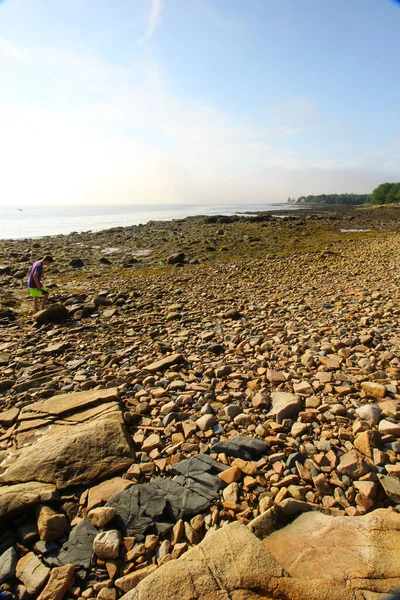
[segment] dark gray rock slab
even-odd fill
[[[244,436],[239,436],[229,441],[223,442],[219,442],[212,447],[212,453],[224,453],[228,455],[248,461],[256,459],[267,452],[269,446],[263,441],[255,438]]]
[[[58,556],[58,563],[63,566],[69,564],[73,564],[88,569],[91,563],[93,552],[92,548],[94,539],[99,532],[87,519],[82,519],[77,526],[73,528],[67,542],[65,543]]]
[[[17,563],[18,559],[17,553],[14,547],[11,547],[3,553],[0,557],[0,584],[14,577]]]

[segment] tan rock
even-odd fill
[[[128,468],[133,461],[133,447],[124,426],[117,417],[110,416],[87,424],[68,427],[62,436],[56,433],[46,435],[32,446],[22,449],[16,459],[0,477],[0,481],[7,483],[16,483],[40,480],[47,483],[53,483],[60,489],[79,484],[89,484],[97,479],[104,478],[117,472]],[[35,461],[31,460],[34,453]]]
[[[152,363],[144,367],[145,370],[152,373],[156,373],[157,371],[161,371],[173,365],[182,363],[185,360],[182,354],[172,354],[160,360]]]
[[[379,446],[381,439],[379,433],[374,430],[369,430],[361,433],[355,438],[354,443],[355,448],[363,454],[368,457],[372,459],[373,457],[373,450]]]
[[[178,560],[168,562],[142,581],[137,588],[130,593],[123,596],[124,600],[159,600],[163,598],[173,600],[227,600],[231,598],[246,598],[246,594],[263,590],[263,598],[269,599],[266,591],[276,585],[276,579],[283,572],[260,541],[243,525],[235,523],[208,535],[199,545],[190,549]],[[257,598],[261,597],[256,594],[247,598]]]
[[[49,580],[37,599],[38,600],[62,600],[74,583],[74,577],[75,565],[70,564],[62,567],[56,567],[51,570]]]
[[[142,568],[120,578],[115,581],[115,586],[124,592],[127,592],[135,588],[140,582],[157,569],[157,565],[151,565],[148,567]]]
[[[354,581],[356,586],[362,580],[400,578],[400,515],[388,510],[377,510],[359,518],[331,517],[318,512],[306,512],[287,527],[274,533],[264,540],[265,545],[283,568],[294,578],[343,582]]]
[[[62,537],[67,530],[68,525],[65,514],[58,513],[48,506],[44,505],[41,505],[36,508],[36,515],[37,523],[40,539],[46,541],[52,541]]]
[[[233,466],[218,474],[218,477],[228,485],[232,483],[240,480],[242,473],[239,467],[237,466]]]
[[[89,489],[88,498],[88,510],[90,510],[94,507],[102,503],[107,501],[114,495],[121,492],[131,486],[134,483],[124,478],[119,477],[115,477],[99,484]]]
[[[101,528],[105,527],[114,517],[118,513],[114,507],[98,507],[89,511],[87,517],[90,522],[96,527]]]
[[[35,402],[28,406],[29,412],[36,412],[56,416],[64,415],[64,414],[78,411],[91,406],[100,402],[108,402],[118,399],[118,388],[108,388],[106,389],[94,390],[70,393],[58,395],[46,400]],[[21,415],[22,417],[25,411],[22,411]]]
[[[58,493],[54,485],[46,484],[33,481],[32,482],[13,485],[8,485],[0,486],[0,521],[26,511],[30,507],[43,502],[54,500],[58,498]]]
[[[43,586],[49,575],[50,569],[44,566],[37,556],[33,552],[29,552],[18,561],[16,568],[16,577],[22,581],[30,595],[36,595]]]
[[[379,398],[383,398],[387,395],[387,390],[386,386],[383,385],[375,382],[370,381],[366,381],[361,383],[361,388],[365,391],[367,395]]]
[[[384,419],[380,421],[378,428],[380,433],[384,435],[391,435],[395,437],[400,437],[400,424],[398,423],[394,423],[386,419]]]

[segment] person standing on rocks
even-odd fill
[[[39,298],[42,298],[41,310],[43,310],[47,304],[48,296],[48,292],[47,288],[43,286],[42,282],[43,268],[54,262],[53,256],[46,255],[40,260],[34,262],[29,272],[27,284],[31,295],[34,299],[34,309],[35,313],[39,311]]]

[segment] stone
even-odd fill
[[[89,511],[87,515],[88,520],[90,521],[92,525],[98,528],[104,528],[115,516],[117,514],[115,509],[111,507],[97,507]]]
[[[270,399],[269,395],[263,392],[262,392],[255,394],[252,399],[252,404],[254,408],[259,409],[259,410],[268,408],[270,404]]]
[[[261,456],[262,454],[266,454],[268,450],[268,445],[262,440],[255,438],[243,436],[238,436],[227,442],[219,442],[212,446],[212,452],[217,453],[223,453],[229,456],[240,458],[246,461],[250,461]]]
[[[389,476],[378,475],[378,479],[384,490],[386,495],[394,502],[398,505],[400,502],[400,481],[398,478]]]
[[[67,541],[63,546],[58,556],[59,563],[64,566],[69,564],[78,565],[88,569],[91,563],[93,551],[93,542],[99,531],[86,519],[82,519],[72,530]]]
[[[377,485],[375,482],[369,481],[354,481],[353,485],[357,491],[366,497],[372,500],[376,498],[377,492]]]
[[[365,405],[356,409],[356,414],[362,419],[366,421],[371,425],[377,425],[381,419],[381,415],[382,411],[378,406],[374,405]]]
[[[63,304],[59,303],[55,303],[40,311],[34,314],[34,318],[38,324],[44,324],[53,323],[65,320],[69,317],[69,313],[67,309]]]
[[[29,481],[31,482],[21,484],[0,486],[0,521],[4,521],[7,518],[13,517],[21,513],[27,512],[29,508],[43,502],[54,500],[58,499],[59,495],[54,485],[39,483],[41,482]]]
[[[115,477],[90,488],[88,496],[88,510],[89,510],[109,500],[113,496],[123,491],[134,484],[130,481],[121,477]]]
[[[238,501],[240,490],[239,486],[237,482],[234,482],[230,484],[223,490],[223,497],[225,502],[228,502],[237,503]]]
[[[151,373],[155,373],[163,370],[176,364],[180,364],[185,362],[183,355],[179,354],[171,354],[164,358],[145,366],[144,369]]]
[[[142,580],[146,578],[157,569],[157,565],[151,565],[144,568],[133,572],[120,578],[115,581],[115,586],[124,592],[128,592],[136,587]]]
[[[73,267],[74,268],[81,268],[85,266],[84,263],[84,262],[81,258],[75,257],[70,260],[69,265]]]
[[[36,595],[40,590],[42,588],[48,577],[50,569],[44,566],[37,556],[33,552],[29,552],[18,561],[16,568],[16,576],[25,586],[29,594]]]
[[[216,422],[216,419],[214,415],[210,414],[204,414],[204,415],[197,419],[196,422],[197,427],[202,431],[206,431],[209,429],[211,429]]]
[[[337,469],[339,473],[342,473],[354,480],[357,480],[364,475],[370,471],[370,467],[362,457],[356,450],[351,450],[340,457],[340,461]]]
[[[149,453],[153,450],[162,446],[160,435],[156,433],[152,433],[145,439],[140,449],[144,452]]]
[[[17,418],[20,411],[20,409],[18,408],[12,408],[8,410],[0,412],[0,425],[6,428],[10,427],[13,425]]]
[[[121,537],[119,531],[115,530],[109,530],[97,534],[93,541],[93,550],[98,557],[103,560],[112,560],[118,558],[119,552],[120,551]]]
[[[265,545],[279,563],[292,578],[308,580],[311,590],[313,581],[324,580],[330,586],[334,580],[339,587],[347,583],[353,589],[363,589],[372,580],[399,578],[400,572],[399,550],[400,546],[400,515],[385,509],[380,509],[361,517],[331,517],[318,512],[308,512],[301,515],[290,525],[273,533],[263,541]],[[350,589],[342,598],[351,598],[353,593]],[[380,591],[388,591],[382,587]]]
[[[366,381],[361,383],[361,386],[368,396],[371,396],[379,398],[383,398],[386,396],[387,392],[386,386],[375,382],[370,381]]]
[[[115,508],[117,512],[115,519],[117,526],[126,535],[134,535],[140,542],[147,531],[154,527],[163,527],[173,523],[183,518],[189,518],[206,510],[212,501],[219,497],[219,491],[224,485],[217,475],[227,467],[213,460],[207,455],[198,455],[189,459],[183,460],[175,464],[171,471],[171,475],[177,475],[174,479],[153,478],[149,483],[135,485],[110,498],[106,506]]]
[[[354,441],[354,445],[356,449],[369,458],[373,459],[373,450],[379,446],[381,442],[381,437],[377,431],[373,430],[368,430],[357,435]]]
[[[235,466],[233,466],[218,474],[218,476],[222,481],[228,485],[234,482],[236,482],[240,480],[242,473],[239,467]]]
[[[307,432],[308,428],[307,424],[298,422],[294,423],[291,429],[291,435],[295,438],[303,435]]]
[[[4,483],[17,483],[36,480],[54,484],[60,489],[68,487],[72,485],[89,484],[97,479],[104,478],[129,467],[133,460],[133,448],[124,426],[117,417],[109,416],[87,424],[77,425],[67,428],[61,437],[57,432],[46,435],[32,446],[22,449],[15,460],[11,462],[6,471],[0,477],[0,481]],[[35,456],[35,461],[32,461],[32,452]]]
[[[63,600],[64,597],[73,585],[74,581],[75,565],[66,565],[62,567],[56,567],[51,570],[49,579],[45,587],[39,595],[37,600]]]
[[[378,428],[380,433],[384,435],[391,435],[395,437],[400,437],[400,424],[398,423],[394,423],[386,419],[382,419],[379,424]]]
[[[118,389],[114,387],[105,389],[93,390],[56,395],[46,400],[42,400],[29,404],[26,410],[30,412],[37,412],[46,415],[50,415],[59,417],[64,416],[70,413],[75,413],[81,410],[90,408],[95,405],[116,400],[119,398]],[[25,410],[23,410],[20,416],[24,415]]]
[[[65,514],[58,513],[46,505],[39,505],[36,509],[36,515],[38,532],[41,540],[48,541],[55,540],[63,536],[66,531],[68,526]]]
[[[13,578],[15,574],[18,559],[16,549],[13,547],[11,547],[0,555],[0,584]]]
[[[278,423],[282,423],[283,420],[287,418],[296,418],[302,406],[302,402],[299,396],[285,392],[272,392],[271,397],[271,408],[268,414],[268,417],[274,417]]]
[[[269,598],[268,591],[272,591],[283,571],[262,544],[243,524],[233,523],[208,536],[197,546],[190,549],[178,560],[167,563],[149,575],[131,592],[122,597],[125,600],[155,600],[159,598],[179,598],[179,600],[226,600],[230,598],[240,600],[252,599],[258,600],[261,589],[264,597]],[[240,556],[240,561],[235,560]]]

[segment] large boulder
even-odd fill
[[[391,592],[400,585],[400,515],[389,509],[380,509],[360,517],[336,517],[325,515],[319,512],[307,512],[298,517],[292,524],[275,532],[263,541],[266,547],[291,578],[307,581],[323,580],[327,586],[343,587],[343,600],[355,597],[354,590],[364,590],[383,594]],[[369,598],[373,596],[360,594],[359,598]]]
[[[146,578],[134,589],[123,596],[123,600],[158,600],[163,597],[172,600],[228,600],[232,598],[247,598],[242,594],[253,592],[248,598],[268,598],[268,596],[259,596],[257,591],[273,589],[275,580],[282,576],[282,570],[260,540],[255,537],[246,526],[236,522],[209,535],[198,545],[189,550],[181,559],[166,563]]]
[[[13,517],[19,514],[24,513],[32,507],[42,502],[50,501],[58,499],[59,495],[54,485],[45,484],[35,481],[31,481],[28,483],[23,483],[15,485],[8,485],[0,486],[0,522],[8,518]]]
[[[126,470],[133,462],[133,447],[129,436],[119,416],[112,414],[106,417],[85,424],[63,427],[62,435],[59,429],[45,435],[36,443],[19,451],[6,466],[6,470],[0,477],[0,483],[17,483],[33,481],[40,481],[54,484],[60,489],[73,485],[89,484],[94,481],[110,476],[122,470]]]
[[[332,517],[316,512],[304,513],[290,525],[273,533],[263,541],[256,538],[247,527],[236,522],[207,535],[201,544],[192,548],[179,559],[166,563],[140,582],[136,587],[123,596],[123,600],[158,600],[163,597],[172,600],[355,600],[382,600],[400,585],[400,515],[388,509],[381,509],[361,517]]]
[[[69,317],[69,313],[67,309],[63,304],[59,303],[55,303],[40,311],[34,314],[35,321],[39,324],[46,324],[61,321]]]

